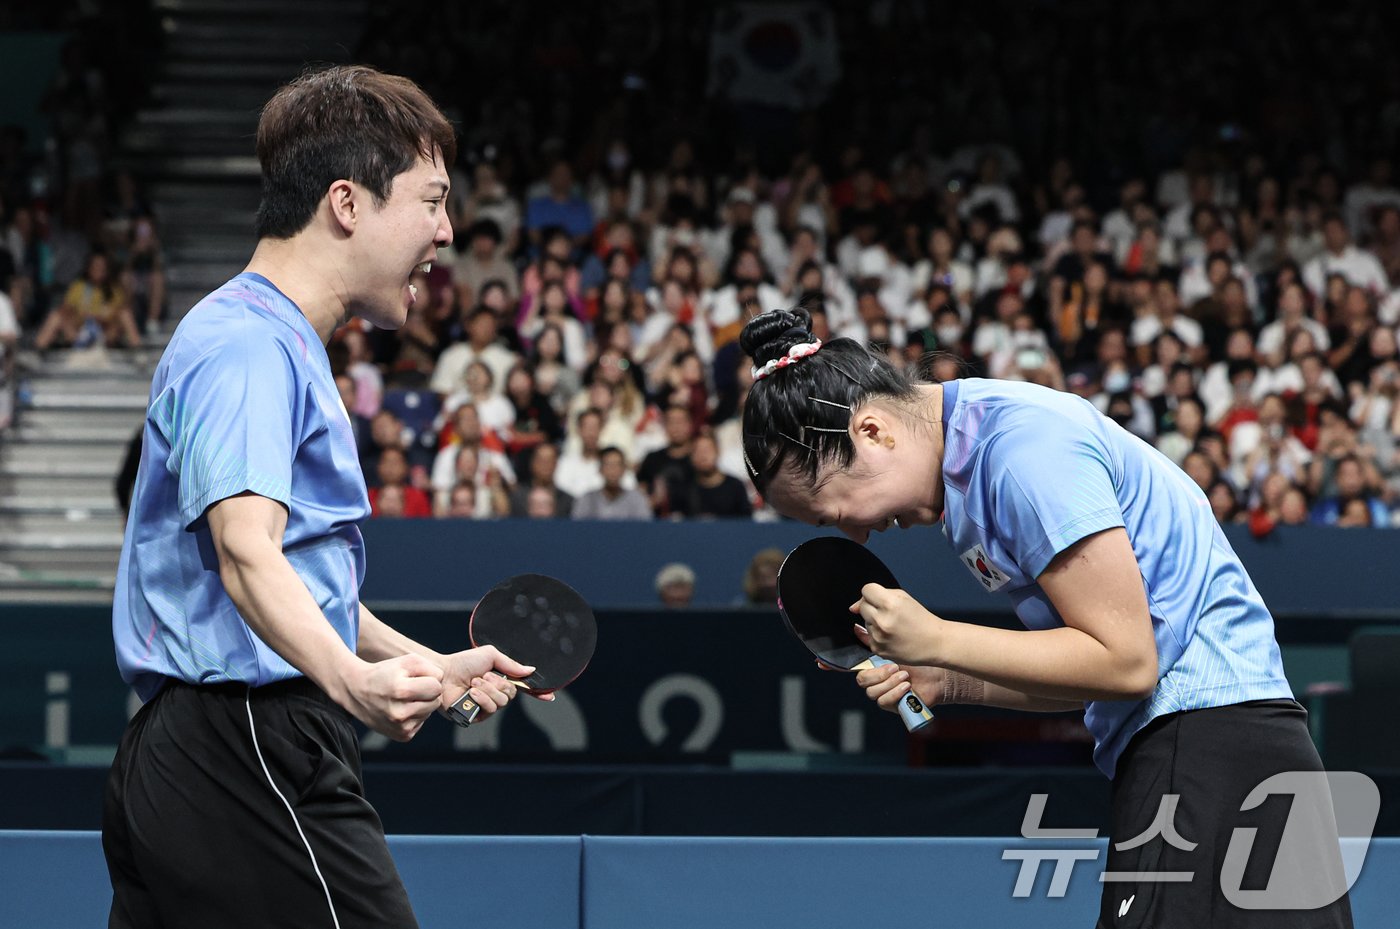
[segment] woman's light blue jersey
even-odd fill
[[[1125,527],[1141,569],[1158,652],[1159,680],[1152,697],[1141,701],[1091,701],[1086,706],[1085,721],[1096,742],[1095,763],[1111,778],[1126,742],[1151,719],[1171,712],[1293,696],[1284,672],[1271,615],[1220,528],[1202,490],[1163,454],[1100,414],[1090,403],[1071,394],[1020,382],[970,379],[945,383],[944,534],[957,555],[988,591],[1009,594],[1021,623],[1034,631],[1064,624],[1036,580],[1057,554],[1085,537],[1110,528]]]

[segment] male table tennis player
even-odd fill
[[[113,626],[119,669],[145,702],[122,738],[107,784],[102,838],[113,887],[111,927],[411,927],[417,925],[375,811],[363,795],[355,720],[398,741],[411,739],[431,713],[468,691],[487,713],[504,706],[516,690],[498,674],[522,677],[531,671],[488,647],[438,655],[385,625],[357,601],[366,560],[358,524],[370,510],[350,426],[330,372],[325,343],[352,316],[397,329],[416,298],[408,278],[453,238],[444,202],[455,149],[453,129],[430,99],[410,81],[362,67],[338,67],[305,74],[279,90],[262,111],[256,142],[263,180],[255,250],[246,270],[202,300],[176,330],[153,378],[142,456],[118,573]]]

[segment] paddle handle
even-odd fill
[[[898,711],[901,718],[909,732],[916,732],[930,724],[934,718],[932,713],[920,698],[916,695],[912,688],[901,698],[898,704]],[[869,661],[874,668],[894,663],[877,656],[872,656]]]
[[[465,727],[469,726],[475,722],[480,712],[480,705],[470,697],[470,690],[469,690],[443,711],[448,718],[459,726]],[[520,689],[526,688],[527,684],[523,681],[512,679],[506,680]]]

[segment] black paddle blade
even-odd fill
[[[848,671],[873,655],[857,638],[851,626],[859,620],[848,608],[860,599],[863,586],[872,582],[891,588],[899,588],[898,582],[880,559],[865,547],[848,539],[834,536],[816,538],[801,544],[788,555],[779,571],[778,580],[779,610],[790,631],[818,658],[833,667]]]
[[[537,670],[522,682],[529,692],[544,693],[566,686],[586,668],[595,650],[597,632],[594,614],[581,595],[559,580],[539,574],[526,574],[512,577],[493,588],[478,603],[471,620],[471,638],[476,646],[493,645],[505,654],[524,664],[534,666]]]
[[[470,619],[470,634],[474,647],[492,645],[508,656],[537,670],[523,680],[512,681],[520,688],[534,694],[545,694],[568,685],[586,668],[596,647],[596,622],[593,612],[581,595],[562,582],[544,575],[529,574],[512,577],[488,591],[477,604]],[[467,726],[474,722],[481,710],[467,692],[444,712],[458,725]]]

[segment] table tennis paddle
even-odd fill
[[[799,545],[787,556],[779,570],[777,585],[779,610],[788,628],[817,658],[830,667],[848,671],[857,671],[892,663],[877,656],[856,637],[849,607],[860,599],[863,585],[874,583],[898,590],[899,584],[887,566],[866,547],[846,538],[832,536],[813,539]],[[899,713],[907,729],[913,733],[929,724],[934,716],[911,689],[898,703]]]
[[[558,579],[536,574],[524,574],[511,577],[489,590],[474,607],[469,621],[469,635],[474,647],[493,645],[504,654],[536,670],[524,680],[507,679],[518,688],[536,696],[551,693],[574,681],[586,668],[595,650],[597,633],[594,614],[580,594]],[[467,726],[476,720],[480,708],[467,692],[443,712],[458,725]]]

